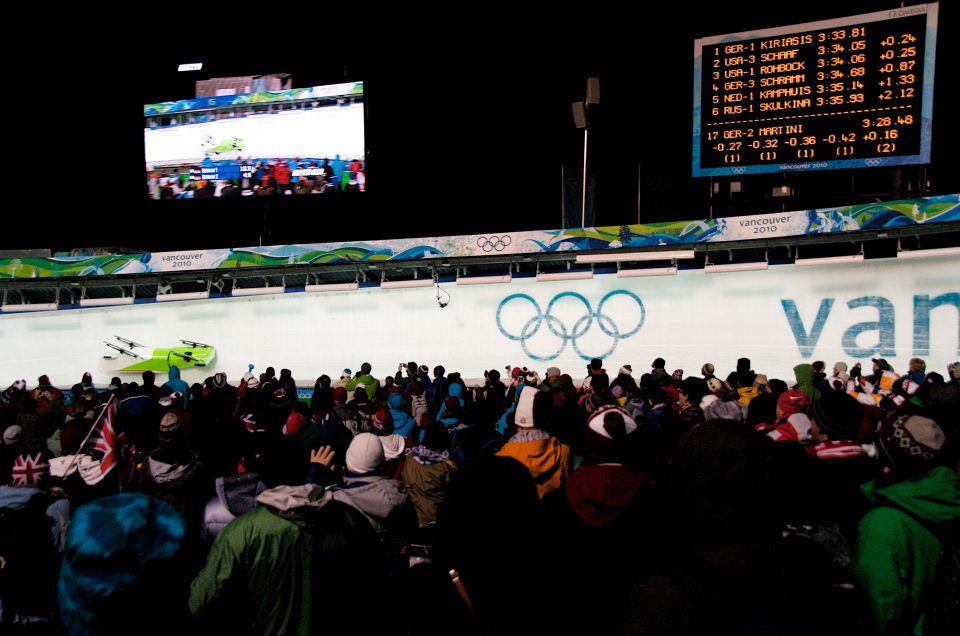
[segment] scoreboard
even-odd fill
[[[821,22],[705,38],[695,41],[693,176],[711,176],[926,163],[930,161],[933,86],[938,3],[931,3]]]

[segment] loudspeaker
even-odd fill
[[[588,78],[587,82],[586,103],[589,104],[600,104],[600,82],[599,78]]]
[[[577,129],[583,129],[587,127],[587,117],[586,104],[583,102],[574,102],[572,105],[573,115],[575,123]]]

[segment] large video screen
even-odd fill
[[[242,196],[316,195],[343,192],[362,192],[366,190],[364,120],[364,86],[362,81],[297,88],[290,87],[292,79],[287,75],[213,78],[196,82],[195,97],[144,105],[144,149],[147,196],[152,199],[187,199]]]
[[[695,41],[693,148],[692,172],[695,177],[930,163],[938,3],[930,3],[818,22],[703,38]]]

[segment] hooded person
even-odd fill
[[[169,411],[161,417],[157,437],[159,446],[148,453],[140,469],[138,477],[139,491],[165,501],[182,514],[191,528],[199,528],[207,498],[209,493],[201,486],[207,483],[204,467],[198,456],[189,445],[183,422],[175,411]]]
[[[561,567],[568,575],[565,579],[565,595],[587,611],[570,612],[563,617],[569,623],[563,633],[616,633],[615,626],[620,613],[623,594],[647,562],[644,552],[657,543],[652,538],[650,486],[640,455],[651,440],[643,437],[652,429],[642,427],[623,407],[608,405],[595,410],[586,422],[583,462],[570,474],[562,487],[547,494],[542,500],[552,545],[561,546],[564,556]]]
[[[384,473],[385,455],[383,445],[375,434],[361,433],[354,437],[345,454],[343,483],[329,490],[334,498],[359,510],[376,530],[389,530],[401,536],[416,527],[415,512],[402,482],[387,477]]]
[[[206,504],[203,515],[203,523],[201,531],[201,539],[209,543],[232,521],[237,517],[253,509],[256,505],[256,497],[266,489],[257,472],[244,472],[231,475],[217,477],[214,486],[215,493]]]
[[[43,415],[50,414],[49,417],[62,418],[65,398],[61,390],[51,384],[48,375],[41,375],[38,380],[38,386],[29,394],[37,401],[37,413]]]
[[[190,629],[190,619],[185,607],[190,583],[184,572],[190,571],[186,550],[187,532],[183,517],[164,501],[139,493],[120,493],[96,498],[78,507],[71,518],[58,584],[59,617],[68,634],[122,635],[133,632],[154,635],[185,633]]]
[[[181,408],[187,409],[189,404],[190,388],[188,384],[181,378],[180,368],[175,365],[171,365],[168,371],[168,380],[160,388],[169,387],[171,392],[180,394],[183,400]]]
[[[568,476],[564,489],[566,500],[574,514],[586,525],[595,528],[601,528],[617,521],[624,511],[634,500],[644,481],[643,474],[638,465],[639,453],[638,436],[639,425],[622,406],[609,405],[600,408],[592,413],[586,423],[585,442],[587,454],[582,464]]]
[[[383,446],[385,459],[384,464],[384,473],[392,479],[398,479],[405,460],[405,452],[407,448],[407,441],[405,437],[395,432],[394,423],[390,409],[386,407],[380,407],[371,419],[373,432],[378,438]]]
[[[384,589],[382,554],[372,527],[357,509],[338,500],[327,490],[317,484],[281,485],[267,489],[257,496],[257,506],[230,523],[216,536],[204,566],[190,585],[189,608],[200,629],[218,632],[241,621],[239,633],[278,634],[350,633],[361,615],[365,629],[386,630],[385,618],[369,610],[369,597],[356,591],[363,589]]]
[[[945,547],[943,527],[960,519],[960,479],[956,471],[943,465],[946,436],[940,426],[931,419],[917,415],[894,415],[886,419],[879,430],[880,457],[885,472],[868,491],[875,506],[859,522],[853,562],[854,570],[870,598],[879,633],[928,633],[931,628],[944,628],[934,616],[925,616],[924,611],[937,612],[946,604],[956,607],[956,599],[928,599],[926,589],[937,574],[938,567],[945,567],[939,556]]]
[[[353,394],[358,385],[362,384],[370,401],[374,401],[380,386],[380,381],[371,375],[372,367],[369,362],[363,362],[359,372],[352,378],[347,380],[345,384],[348,393]]]
[[[777,418],[773,430],[766,434],[775,441],[794,441],[809,445],[813,440],[811,430],[811,423],[806,411],[813,402],[806,394],[797,389],[790,389],[780,395],[777,401]]]
[[[311,398],[310,405],[310,413],[316,415],[323,415],[331,412],[333,408],[333,390],[331,384],[331,379],[328,375],[324,374],[317,378]]]
[[[811,364],[806,363],[795,365],[794,370],[796,381],[794,388],[798,389],[807,395],[811,400],[816,401],[820,396],[820,391],[814,384],[815,369]]]
[[[573,468],[573,461],[571,448],[540,428],[536,420],[548,418],[551,406],[549,394],[539,391],[536,387],[524,386],[520,393],[513,416],[513,422],[517,430],[495,455],[503,457],[510,457],[520,462],[528,469],[537,487],[538,495],[542,497],[552,490],[560,487]]]
[[[403,437],[410,438],[413,442],[414,433],[418,431],[416,422],[407,410],[407,406],[401,393],[391,393],[387,399],[387,403],[390,414],[393,420],[393,432]]]
[[[410,499],[416,510],[418,522],[421,527],[436,521],[439,509],[443,501],[452,479],[457,470],[457,464],[450,456],[451,438],[445,426],[435,423],[424,430],[422,443],[413,447],[403,465],[400,478],[406,486]]]
[[[454,426],[464,421],[464,413],[465,401],[463,395],[463,386],[455,382],[448,385],[448,396],[441,405],[436,417],[437,421],[441,421],[448,426]]]

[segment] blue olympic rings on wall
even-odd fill
[[[529,358],[539,361],[550,361],[560,356],[569,342],[577,355],[586,360],[594,358],[606,358],[613,354],[620,340],[634,336],[642,327],[645,320],[645,310],[642,300],[632,292],[625,290],[616,290],[608,293],[601,299],[594,312],[590,303],[583,295],[573,292],[563,292],[553,296],[544,312],[537,301],[529,295],[520,293],[507,296],[499,304],[496,315],[496,323],[502,335],[511,340],[519,341],[524,352]],[[604,306],[611,298],[622,295],[636,302],[640,315],[637,324],[630,329],[622,332],[613,318],[603,313]],[[505,306],[513,301],[527,301],[532,307],[532,316],[526,321],[519,334],[509,333],[504,327],[501,320],[501,314]],[[579,349],[578,340],[587,334],[595,321],[602,332],[613,339],[613,343],[607,351],[597,355],[588,355]],[[551,313],[557,302],[567,297],[580,301],[584,307],[584,312],[570,328],[561,320]],[[537,355],[529,350],[527,341],[538,333],[544,324],[551,334],[559,339],[559,345],[555,351],[546,355]]]
[[[490,237],[480,236],[476,241],[478,246],[485,252],[496,251],[501,251],[511,244],[512,240],[510,235],[505,235],[501,236],[491,235]]]

